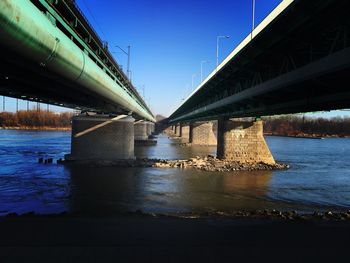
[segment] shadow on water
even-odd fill
[[[69,211],[73,212],[106,214],[140,210],[150,212],[170,213],[181,212],[232,211],[243,209],[250,210],[268,208],[272,205],[267,202],[265,196],[267,192],[272,173],[271,171],[266,171],[225,173],[211,172],[205,173],[191,169],[184,170],[176,169],[130,168],[96,167],[72,167],[67,168],[70,174],[71,182],[70,198],[68,202]],[[272,206],[276,209],[276,203]]]
[[[110,213],[132,211],[138,209],[140,195],[142,195],[142,178],[138,169],[127,168],[99,167],[87,167],[74,166],[65,168],[69,171],[71,180],[70,197],[68,201],[68,209],[72,212],[105,213]]]

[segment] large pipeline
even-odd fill
[[[39,65],[46,67],[52,72],[94,93],[96,93],[107,101],[111,101],[116,105],[141,117],[154,122],[154,117],[145,109],[134,100],[120,84],[113,80],[84,52],[47,18],[48,17],[39,10],[28,0],[0,0],[0,40],[1,44]]]

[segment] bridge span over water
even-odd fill
[[[112,57],[108,49],[107,43],[102,41],[73,1],[67,0],[52,1],[48,0],[1,0],[0,5],[0,59],[1,65],[0,94],[12,97],[58,105],[73,108],[103,113],[126,114],[131,113],[135,118],[155,121],[153,114],[135,88]]]
[[[350,64],[350,22],[347,14],[350,9],[350,1],[342,0],[338,1],[328,0],[283,0],[232,52],[181,104],[171,115],[168,119],[170,124],[174,124],[174,130],[179,136],[182,132],[188,134],[191,143],[216,144],[216,139],[212,132],[210,123],[198,123],[198,121],[218,120],[217,134],[218,156],[225,158],[231,158],[236,160],[275,163],[263,138],[261,121],[248,123],[229,120],[230,118],[251,117],[301,112],[340,109],[350,107],[350,91],[349,86]],[[179,123],[183,126],[184,132],[177,128]]]
[[[93,116],[78,116],[73,119],[72,144],[72,152],[71,159],[111,159],[134,158],[134,140],[147,140],[153,129],[155,119],[153,114],[140,95],[109,52],[107,44],[101,40],[77,6],[74,1],[68,0],[0,0],[0,94],[16,98],[52,104],[76,109],[88,112],[99,113]]]

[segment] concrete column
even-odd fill
[[[147,122],[147,136],[153,135],[152,134],[152,127],[153,123],[151,122]]]
[[[195,122],[197,123],[192,123],[190,124],[189,135],[189,142],[194,145],[215,145],[217,144],[217,140],[213,130],[213,122]]]
[[[217,154],[218,158],[227,159],[243,163],[256,163],[275,164],[275,161],[267,145],[263,135],[263,125],[262,121],[256,121],[252,122],[244,121],[235,121],[222,119],[218,121],[218,137]]]
[[[148,138],[147,126],[147,122],[141,121],[139,122],[135,122],[134,125],[134,137],[135,141],[140,141],[147,140]]]
[[[185,124],[181,124],[180,129],[180,137],[188,141],[189,141],[190,126],[187,123],[187,125]]]
[[[94,116],[77,116],[73,117],[72,123],[71,154],[66,157],[67,160],[107,160],[130,159],[134,159],[134,119],[131,117],[127,117],[119,119],[110,117],[105,115],[98,115]]]
[[[181,125],[180,124],[176,124],[175,127],[175,134],[176,136],[180,136]]]

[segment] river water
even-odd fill
[[[81,212],[102,214],[141,210],[147,212],[171,213],[216,211],[259,210],[267,209],[294,210],[305,212],[350,209],[350,139],[342,138],[334,138],[321,140],[279,137],[267,137],[267,142],[276,160],[290,164],[291,168],[286,171],[232,172],[207,172],[188,169],[164,169],[160,168],[70,167],[54,164],[38,164],[38,157],[59,159],[70,152],[70,132],[0,130],[0,215],[15,212],[20,214],[33,211],[37,213]],[[215,154],[216,147],[182,147],[177,145],[177,141],[160,134],[157,146],[136,147],[135,154],[139,157],[177,159],[184,159],[199,155]]]

